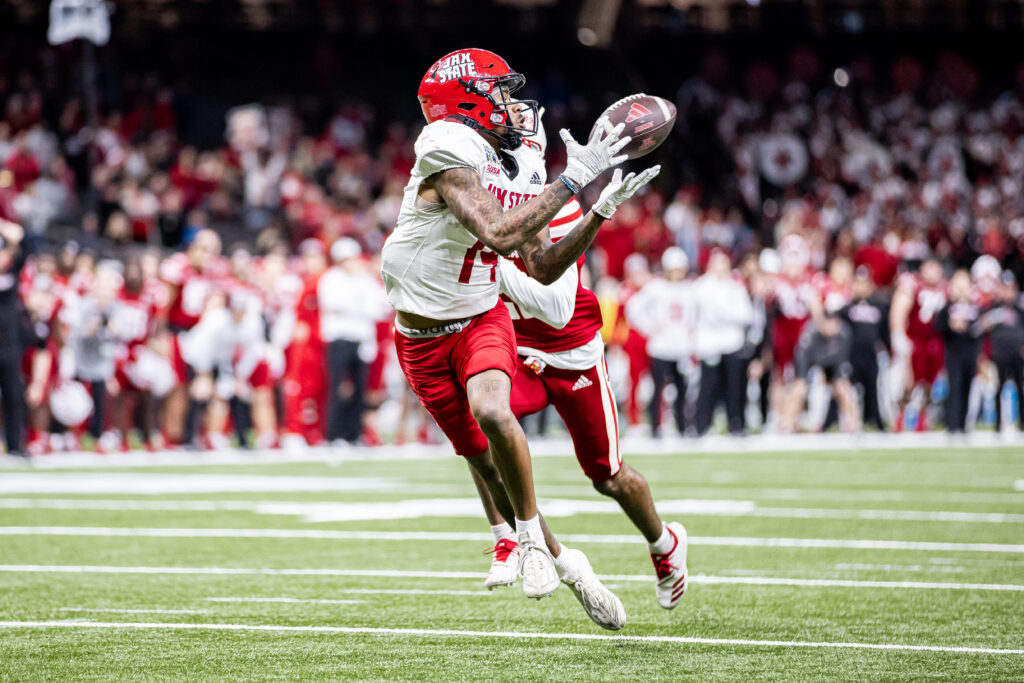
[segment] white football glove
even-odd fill
[[[657,176],[660,171],[660,165],[656,165],[645,170],[639,174],[631,173],[623,178],[621,169],[616,169],[610,182],[602,191],[596,204],[592,207],[592,211],[606,219],[610,219],[618,206],[627,200],[652,179]]]
[[[629,157],[617,154],[630,142],[631,137],[618,138],[624,127],[622,123],[612,128],[607,117],[601,117],[593,129],[586,145],[580,145],[567,129],[561,129],[560,135],[567,148],[567,164],[563,176],[581,189],[606,170],[625,161]]]

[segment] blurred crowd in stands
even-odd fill
[[[1024,276],[1024,73],[1002,93],[983,89],[977,69],[954,54],[943,55],[928,69],[914,59],[896,59],[882,75],[858,61],[826,74],[811,51],[794,50],[787,71],[756,64],[735,80],[713,51],[677,94],[680,117],[662,184],[622,207],[598,235],[587,259],[587,280],[602,302],[610,369],[628,430],[699,435],[712,431],[925,430],[940,425],[959,433],[978,423],[1024,425],[1024,302],[1017,287]],[[366,102],[343,101],[323,129],[312,130],[289,106],[244,105],[228,112],[223,146],[199,150],[180,137],[174,91],[154,77],[133,80],[120,108],[101,106],[95,124],[82,97],[58,96],[30,69],[0,75],[0,220],[0,310],[0,391],[8,452],[42,453],[50,450],[244,446],[437,440],[434,428],[408,392],[394,359],[392,314],[378,277],[378,252],[397,217],[421,122],[389,120]],[[547,129],[556,131],[569,115],[549,106]],[[550,169],[562,165],[557,143],[549,152]]]

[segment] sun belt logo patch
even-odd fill
[[[632,104],[625,120],[626,123],[630,123],[638,119],[642,118],[651,114],[652,112],[645,107],[636,103]]]

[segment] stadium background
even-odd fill
[[[975,180],[992,185],[1020,180],[1014,162],[971,158],[972,136],[1005,129],[1012,145],[1020,109],[979,129],[964,114],[991,109],[1024,86],[1020,43],[1021,5],[1014,2],[946,3],[659,3],[441,2],[295,3],[115,2],[110,45],[97,49],[83,41],[42,48],[49,15],[34,3],[6,3],[3,51],[6,157],[24,136],[32,149],[5,162],[12,172],[0,190],[0,214],[28,225],[27,247],[55,249],[69,240],[99,257],[136,258],[141,244],[179,250],[204,225],[217,229],[226,248],[246,244],[258,258],[279,241],[294,251],[307,236],[329,245],[341,234],[354,235],[371,256],[380,247],[420,119],[413,93],[421,68],[436,52],[476,40],[508,54],[529,79],[526,92],[547,106],[546,128],[584,130],[607,102],[641,89],[675,98],[680,110],[678,130],[650,159],[666,167],[640,211],[606,229],[592,254],[591,273],[622,280],[627,253],[640,252],[656,270],[662,250],[676,242],[701,270],[712,247],[723,247],[738,267],[744,256],[775,245],[785,232],[784,200],[810,196],[805,224],[819,223],[830,192],[865,195],[869,183],[823,167],[819,152],[795,183],[773,182],[767,164],[746,157],[753,136],[795,132],[805,146],[820,128],[817,120],[837,113],[835,98],[848,84],[852,110],[842,114],[884,146],[895,142],[898,112],[888,121],[872,121],[870,107],[910,92],[919,127],[932,127],[931,138],[917,145],[920,159],[929,156],[939,135],[930,113],[952,98],[960,104],[951,126],[967,185],[960,193],[960,210],[970,222]],[[938,250],[951,226],[940,219],[928,227],[927,239],[948,267],[970,267],[980,253],[993,253],[1019,279],[1023,272],[1019,203],[1002,211],[997,230],[985,238],[969,225],[962,241]],[[249,171],[225,141],[226,117],[234,106],[260,104],[270,121],[269,151],[285,153],[287,167],[250,196]],[[879,246],[888,229],[913,244],[915,226],[890,227],[891,211],[853,247]],[[833,225],[813,248],[813,267],[821,271],[843,245]],[[844,198],[838,221],[845,229],[865,212]],[[833,106],[812,123],[798,118],[824,96]],[[896,255],[901,269],[914,268],[921,249]],[[94,105],[100,132],[92,149],[86,141]],[[910,177],[919,169],[898,159],[892,176]],[[548,155],[549,168],[560,167],[562,150],[556,143]],[[200,150],[196,170],[185,169],[189,149]],[[680,206],[673,222],[662,210],[674,200]],[[321,189],[309,202],[301,194],[315,184]],[[991,404],[982,419],[993,422]],[[891,289],[892,277],[877,283]]]

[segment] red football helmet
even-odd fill
[[[503,148],[515,149],[521,145],[523,136],[536,135],[538,118],[536,100],[514,100],[510,96],[525,84],[525,76],[512,70],[505,60],[495,53],[483,49],[471,48],[452,52],[442,57],[429,68],[422,80],[418,90],[418,98],[427,121],[450,120],[462,123],[477,130],[488,131],[499,139]],[[520,125],[516,125],[513,114],[517,115]],[[500,134],[498,128],[505,129]]]

